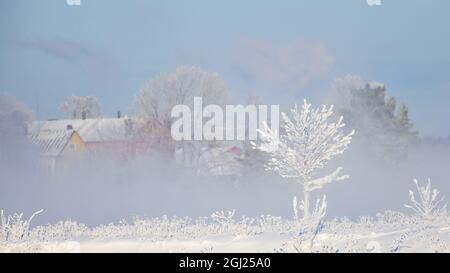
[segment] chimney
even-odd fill
[[[82,114],[82,120],[86,120],[86,112],[83,111]]]
[[[66,127],[67,130],[73,130],[73,126],[70,124],[69,123]]]
[[[118,111],[117,114],[117,118],[120,119],[121,117],[121,111]]]

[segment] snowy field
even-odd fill
[[[345,218],[325,221],[318,219],[302,220],[288,219],[267,215],[254,218],[238,217],[231,211],[214,213],[211,217],[193,219],[173,217],[149,218],[145,219],[135,218],[132,223],[123,222],[89,228],[83,224],[68,220],[44,226],[29,227],[30,219],[24,220],[21,215],[2,216],[2,235],[0,243],[0,252],[176,252],[203,252],[207,253],[248,252],[266,253],[275,252],[321,252],[330,253],[367,252],[371,253],[384,252],[392,253],[405,252],[450,252],[450,218],[445,214],[426,218],[390,211],[378,214],[374,217],[362,217],[355,222]]]

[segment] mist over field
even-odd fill
[[[227,176],[198,176],[191,167],[159,155],[139,157],[127,161],[117,160],[107,154],[88,159],[70,170],[59,171],[56,175],[50,175],[39,163],[39,151],[29,143],[19,130],[18,135],[2,137],[1,192],[2,208],[7,211],[20,211],[31,213],[37,209],[45,208],[45,213],[36,219],[36,223],[46,223],[68,218],[92,225],[103,224],[131,218],[138,215],[147,216],[175,215],[196,217],[210,214],[215,211],[223,209],[236,209],[239,215],[255,216],[269,214],[293,217],[291,199],[295,196],[301,196],[303,188],[292,179],[283,179],[275,173],[263,170],[262,163],[243,173],[236,173],[237,178]],[[372,215],[388,209],[407,211],[403,206],[408,200],[408,190],[413,187],[413,177],[423,181],[432,177],[433,184],[447,197],[450,193],[450,188],[447,179],[450,173],[446,163],[450,162],[450,148],[447,140],[439,141],[435,139],[427,140],[420,137],[406,147],[395,147],[394,152],[405,153],[398,158],[391,154],[384,154],[387,143],[375,143],[368,139],[361,139],[358,130],[348,151],[337,157],[323,173],[327,173],[334,166],[342,166],[350,179],[331,185],[322,192],[327,194],[330,206],[326,218],[341,217],[349,217],[355,219],[364,215]],[[8,126],[8,131],[13,131],[14,124]],[[381,127],[379,132],[385,134],[386,129]]]

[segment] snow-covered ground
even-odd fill
[[[374,217],[362,217],[355,222],[345,218],[324,221],[312,219],[308,221],[283,218],[265,215],[256,218],[236,217],[234,213],[222,212],[216,213],[209,217],[195,219],[171,217],[150,218],[146,219],[136,218],[131,223],[123,222],[89,228],[84,225],[69,220],[50,225],[29,228],[29,222],[18,215],[10,217],[10,221],[3,222],[0,252],[220,252],[337,252],[450,252],[450,217],[443,215],[427,218],[403,214],[398,212],[387,211]],[[221,218],[216,215],[225,216]]]

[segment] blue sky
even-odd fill
[[[389,93],[409,106],[413,121],[423,135],[446,136],[450,135],[450,18],[450,0],[384,0],[381,6],[368,6],[365,0],[264,1],[258,0],[235,1],[181,0],[177,1],[111,0],[81,0],[81,6],[68,6],[65,0],[28,1],[24,0],[0,0],[0,91],[14,95],[38,112],[40,118],[62,117],[57,108],[69,95],[96,95],[100,100],[106,115],[113,116],[117,110],[126,111],[140,86],[159,73],[173,71],[177,65],[195,65],[218,72],[226,82],[235,99],[244,98],[249,91],[258,94],[267,102],[284,104],[308,98],[319,103],[330,91],[334,78],[350,74],[359,75],[366,79],[386,83]]]

